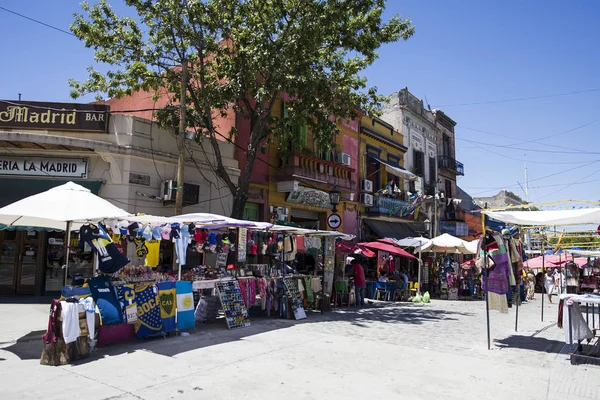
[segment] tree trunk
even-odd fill
[[[251,136],[246,154],[246,160],[238,181],[237,189],[234,194],[233,192],[234,198],[231,215],[232,218],[243,219],[245,205],[248,198],[248,193],[251,181],[254,164],[256,160],[257,153],[256,151],[257,147],[252,143],[257,140],[252,137]]]

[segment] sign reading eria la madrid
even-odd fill
[[[63,158],[41,157],[26,156],[22,157],[14,156],[6,156],[0,155],[0,175],[25,176],[67,177],[74,178],[87,178],[88,172],[88,158]]]
[[[0,100],[0,127],[7,128],[45,129],[58,130],[97,132],[107,132],[109,106],[100,104],[60,103],[33,102]]]

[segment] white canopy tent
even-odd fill
[[[565,249],[564,251],[568,253],[572,254],[576,256],[587,257],[600,257],[600,251],[594,250],[579,250]]]
[[[525,226],[554,226],[577,225],[596,223],[600,221],[600,208],[587,208],[585,209],[557,210],[539,211],[483,211],[488,217],[499,221],[511,224]]]
[[[417,251],[427,252],[446,253],[473,254],[477,251],[472,251],[472,245],[468,242],[446,233],[445,233],[430,240],[430,242],[420,247],[416,248]]]
[[[48,228],[67,231],[67,235],[65,275],[65,284],[67,284],[70,235],[71,231],[77,229],[85,222],[114,218],[126,218],[132,216],[128,212],[93,194],[90,190],[72,182],[68,183],[55,187],[44,192],[33,195],[6,206],[0,209],[0,223],[9,227],[31,227]]]
[[[394,241],[396,245],[404,248],[409,247],[419,247],[427,245],[430,243],[430,239],[422,237],[410,237],[402,239],[399,240],[388,238],[388,240]]]

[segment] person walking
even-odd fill
[[[554,277],[551,270],[549,269],[548,269],[545,276],[544,277],[545,281],[544,285],[546,292],[547,293],[549,302],[552,303],[552,295],[554,288]]]
[[[355,259],[353,266],[353,273],[355,290],[356,306],[364,306],[364,298],[365,294],[366,282],[364,270],[361,264]]]

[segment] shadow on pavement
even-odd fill
[[[550,353],[560,353],[564,345],[564,341],[550,340],[545,338],[533,336],[528,336],[515,335],[502,339],[494,340],[495,346],[501,349],[506,348],[513,348]]]
[[[45,330],[41,330],[39,331],[33,331],[17,340],[17,342],[7,347],[1,348],[0,350],[8,351],[14,354],[22,360],[40,359],[42,351],[42,336],[45,332]]]
[[[214,323],[197,323],[195,329],[189,331],[190,336],[177,336],[171,333],[167,338],[162,336],[140,340],[121,343],[96,349],[88,358],[73,362],[73,366],[83,364],[108,356],[113,356],[142,351],[146,351],[170,357],[188,351],[241,340],[257,335],[273,331],[288,329],[296,325],[345,321],[369,330],[371,322],[383,322],[401,325],[403,324],[418,325],[445,320],[457,320],[453,315],[469,316],[474,314],[440,310],[421,305],[409,303],[378,303],[362,308],[337,308],[322,315],[319,311],[307,311],[308,318],[304,320],[293,320],[281,319],[275,316],[267,317],[255,317],[251,319],[252,324],[250,327],[229,331],[223,317],[218,318]],[[32,359],[39,359],[42,351],[42,335],[45,331],[34,331],[18,339],[16,343],[2,349],[13,353],[23,360]]]

